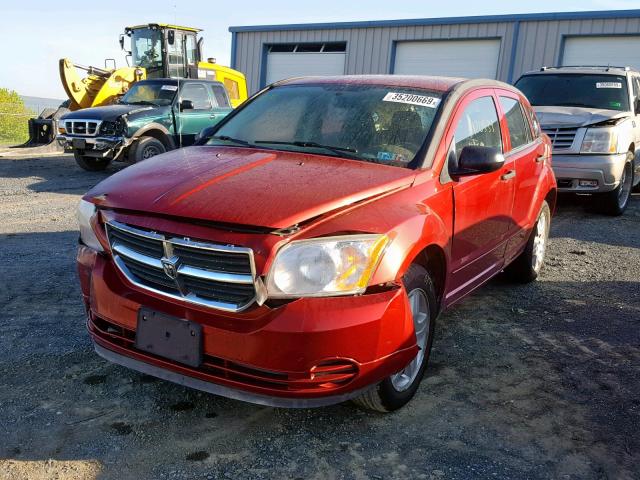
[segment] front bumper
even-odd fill
[[[94,137],[86,136],[58,135],[56,138],[57,143],[66,150],[81,150],[83,155],[95,157],[116,157],[120,151],[127,146],[130,142],[126,137],[120,136],[98,136]]]
[[[410,310],[404,289],[400,286],[380,292],[354,297],[313,298],[301,299],[273,308],[255,305],[242,313],[228,313],[191,305],[140,290],[128,283],[107,255],[100,255],[81,245],[78,254],[78,267],[88,318],[88,328],[98,353],[111,361],[142,372],[191,387],[227,397],[265,405],[300,408],[338,403],[358,395],[364,390],[403,368],[417,353]],[[202,325],[204,358],[201,366],[195,368],[135,349],[135,334],[138,310],[143,306],[171,315],[196,321]]]
[[[624,154],[604,155],[553,155],[553,168],[558,184],[558,191],[562,192],[585,193],[599,193],[613,191],[619,184],[628,154]],[[580,180],[587,181],[596,181],[598,185],[580,185]]]

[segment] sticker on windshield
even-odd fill
[[[383,101],[400,103],[409,104],[428,107],[431,108],[437,108],[440,102],[440,99],[433,97],[406,93],[388,92],[383,99]]]
[[[622,83],[620,82],[597,82],[596,84],[596,88],[601,89],[621,89],[622,87]]]
[[[178,87],[175,85],[162,85],[161,90],[177,91]]]

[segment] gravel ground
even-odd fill
[[[81,171],[70,157],[0,159],[0,379],[0,479],[62,478],[67,479],[179,479],[183,478],[396,479],[526,479],[531,478],[640,479],[640,198],[635,198],[625,216],[613,219],[586,212],[583,199],[563,199],[552,224],[552,236],[543,277],[534,284],[514,287],[499,277],[439,319],[430,368],[415,399],[407,407],[389,416],[366,412],[347,404],[312,410],[272,409],[220,398],[147,377],[103,361],[93,353],[85,328],[74,264],[76,239],[75,206],[81,194],[114,170],[98,174]]]

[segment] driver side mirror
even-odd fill
[[[169,30],[168,32],[167,41],[169,45],[173,45],[175,41],[175,31],[173,30]]]
[[[121,47],[122,50],[124,50],[124,34],[121,34],[119,37],[119,43]]]
[[[457,161],[457,165],[452,168],[450,172],[451,176],[465,176],[474,175],[492,172],[498,170],[504,165],[505,159],[501,152],[497,149],[491,147],[477,146],[465,146],[462,150]]]
[[[193,102],[190,100],[188,100],[184,99],[186,100],[181,100],[179,107],[180,111],[189,110],[193,110],[194,108]]]

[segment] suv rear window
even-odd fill
[[[539,74],[523,76],[514,85],[523,92],[533,106],[561,106],[591,108],[625,111],[629,111],[629,100],[626,76],[596,74]]]

